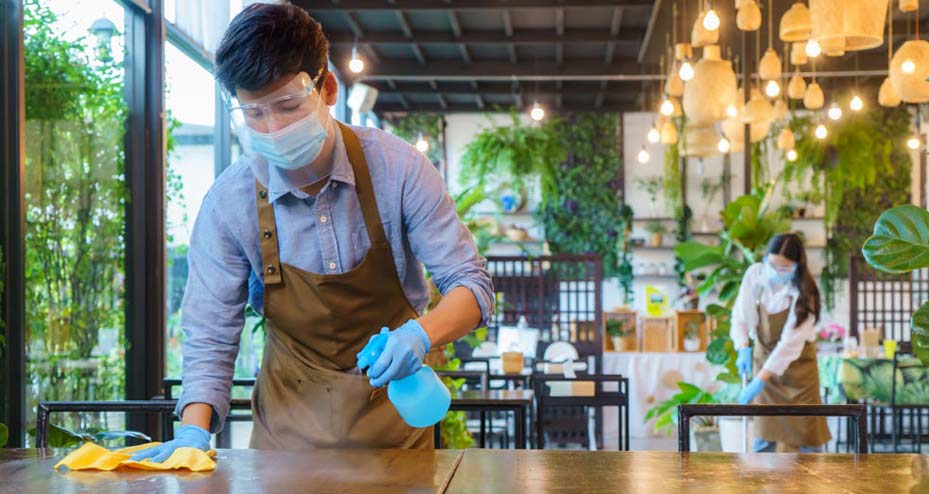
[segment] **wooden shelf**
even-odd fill
[[[820,221],[818,222],[824,221],[824,217],[816,216],[813,217],[807,216],[803,217],[790,218],[791,221]]]
[[[635,222],[661,221],[676,221],[676,219],[671,217],[634,217],[633,220]]]
[[[630,249],[635,250],[640,250],[663,251],[674,251],[674,246],[663,245],[661,246],[655,246],[645,245],[641,246],[629,245]]]

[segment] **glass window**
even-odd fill
[[[124,8],[114,0],[27,0],[24,5],[26,128],[25,190],[26,360],[27,424],[32,423],[38,400],[111,400],[125,397],[125,377],[125,210],[127,196],[124,143],[127,109],[124,94]],[[70,417],[61,413],[53,422],[74,429],[123,429],[122,415]]]

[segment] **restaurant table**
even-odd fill
[[[20,450],[0,450],[0,494],[77,492],[146,494],[152,492],[179,493],[287,493],[310,492],[368,493],[558,493],[562,494],[631,493],[657,494],[692,493],[733,493],[888,494],[929,492],[929,457],[917,455],[755,454],[650,452],[503,450],[323,450],[303,453],[260,450],[219,450],[215,472],[153,472],[125,470],[110,472],[56,472],[52,468],[64,451],[26,449]]]
[[[524,449],[526,445],[526,439],[527,419],[531,417],[534,394],[532,390],[469,390],[451,392],[451,399],[450,411],[464,411],[479,412],[483,415],[489,412],[514,412],[514,432],[515,448]],[[481,420],[480,443],[481,447],[485,445],[486,430],[485,421]],[[440,430],[436,426],[435,431],[436,444],[439,444]]]
[[[121,493],[141,494],[153,492],[176,493],[297,493],[308,492],[331,493],[441,493],[450,480],[461,453],[457,450],[322,450],[304,453],[266,450],[218,450],[216,471],[208,472],[158,472],[124,469],[117,471],[84,471],[62,472],[52,469],[67,450],[39,449],[0,449],[0,493],[7,494],[87,492],[96,494]]]

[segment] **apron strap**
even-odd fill
[[[355,176],[356,182],[355,186],[368,235],[372,245],[377,244],[387,244],[387,238],[382,225],[370,175],[366,160],[360,143],[356,135],[350,127],[340,122],[336,121],[340,129],[347,154]]]
[[[273,206],[268,199],[268,189],[256,180],[255,183],[260,243],[262,259],[262,267],[263,279],[265,286],[278,284],[282,282],[275,220]]]

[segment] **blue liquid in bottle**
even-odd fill
[[[388,384],[388,398],[394,406],[403,420],[412,427],[420,428],[432,426],[442,420],[450,407],[450,394],[447,388],[434,371],[429,367],[424,365],[415,373],[405,378],[393,381]],[[386,344],[388,330],[384,329],[369,342],[358,356],[358,368],[363,369],[370,367],[378,359]]]

